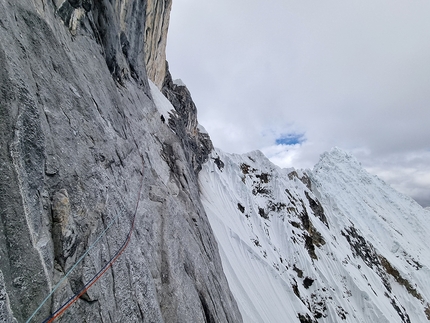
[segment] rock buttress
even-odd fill
[[[163,83],[162,92],[172,104],[175,110],[169,120],[169,125],[173,131],[177,134],[180,139],[186,155],[188,162],[192,167],[196,175],[201,170],[201,166],[208,160],[208,157],[213,148],[211,140],[208,134],[205,132],[200,131],[197,118],[197,109],[193,101],[190,93],[186,86],[175,84],[168,69],[168,64],[166,61],[166,76]]]
[[[56,321],[63,322],[89,321],[95,322],[241,322],[241,317],[223,273],[217,245],[201,204],[194,174],[194,166],[190,164],[180,138],[161,120],[149,94],[140,31],[145,29],[146,1],[74,1],[16,0],[0,2],[0,174],[0,217],[0,308],[7,311],[0,317],[21,322],[27,320],[55,285],[86,251],[91,250],[34,317],[31,322],[41,322],[81,288],[115,255],[129,234],[134,211],[137,205],[136,221],[129,245],[110,269]],[[144,184],[141,193],[139,187],[142,179]]]

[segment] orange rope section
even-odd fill
[[[49,317],[42,323],[50,323],[60,316],[73,304],[94,285],[97,280],[103,276],[106,272],[120,256],[129,244],[132,232],[134,228],[136,215],[140,200],[140,197],[143,185],[143,172],[142,177],[140,185],[139,193],[134,213],[131,227],[128,234],[126,239],[121,247],[117,252],[103,268],[85,285],[81,291],[76,294],[65,303],[58,309]]]

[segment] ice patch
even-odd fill
[[[176,79],[172,81],[174,82],[173,83],[178,86],[184,86],[184,87],[186,86],[184,82],[180,79]]]
[[[170,118],[170,114],[173,109],[174,111],[174,108],[170,102],[161,92],[158,88],[152,81],[148,80],[149,82],[150,87],[152,96],[157,109],[159,112],[164,118],[166,122]]]
[[[207,130],[200,124],[198,124],[197,127],[200,133],[204,134],[208,134]]]

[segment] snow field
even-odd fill
[[[337,149],[323,155],[313,171],[282,169],[274,165],[258,151],[242,155],[227,154],[215,149],[200,174],[201,198],[218,242],[225,272],[231,289],[238,303],[245,322],[300,322],[299,314],[322,322],[407,322],[407,317],[413,322],[426,322],[425,308],[429,299],[429,282],[430,254],[428,248],[423,242],[429,240],[428,212],[413,201],[397,192],[376,177],[367,173],[354,158]],[[315,206],[318,202],[322,204],[326,223]],[[214,163],[215,158],[221,160],[224,165],[221,169]],[[420,294],[421,300],[410,293]]]

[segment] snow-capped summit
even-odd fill
[[[343,150],[338,147],[334,147],[329,151],[321,154],[319,162],[315,165],[314,170],[316,170],[321,167],[327,167],[344,164],[351,168],[358,169],[362,168],[360,162],[352,155]]]
[[[399,193],[375,176],[369,174],[354,157],[337,148],[323,154],[312,171],[278,168],[259,152],[240,155],[226,154],[219,150],[214,151],[200,173],[202,199],[220,248],[224,270],[245,322],[424,322],[430,319],[430,253],[423,241],[428,241],[430,236],[429,213],[411,199]]]

